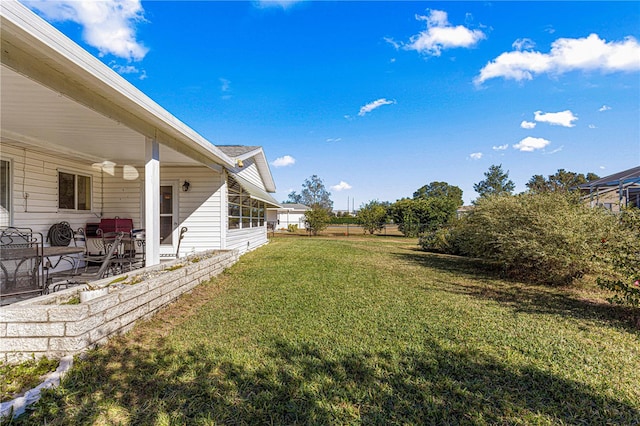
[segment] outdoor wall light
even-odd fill
[[[241,168],[243,167],[243,163],[241,159],[240,161],[239,158],[236,163],[237,165],[237,167]]]
[[[188,192],[190,188],[190,182],[186,180],[185,180],[182,186],[182,188],[184,192]]]

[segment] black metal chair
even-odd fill
[[[94,273],[81,273],[62,282],[56,283],[52,286],[52,291],[57,291],[64,286],[65,288],[76,285],[84,284],[90,281],[93,281],[101,279],[108,275],[109,271],[113,266],[113,260],[116,255],[117,250],[124,236],[124,233],[120,232],[115,234],[114,238],[109,245],[107,253],[103,257],[99,269]]]
[[[43,237],[41,233],[35,232],[29,228],[8,227],[0,230],[0,297],[5,297],[33,293],[47,293],[46,282],[40,268],[43,263]]]

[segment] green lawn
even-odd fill
[[[276,238],[269,245],[247,255],[220,278],[202,286],[130,333],[78,360],[60,387],[46,395],[31,416],[20,420],[26,424],[196,424],[638,424],[640,417],[640,333],[627,318],[631,311],[601,303],[595,293],[540,287],[501,280],[496,274],[471,261],[417,251],[416,240],[388,237],[326,239],[304,238]]]

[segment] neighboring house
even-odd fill
[[[266,220],[267,207],[280,207],[270,194],[277,189],[261,147],[216,146],[180,121],[115,72],[24,6],[13,0],[2,0],[0,7],[1,65],[0,227],[13,226],[30,228],[45,235],[50,226],[65,220],[75,229],[105,218],[131,218],[135,228],[146,228],[146,265],[159,264],[161,255],[176,253],[177,235],[182,226],[189,228],[180,246],[180,255],[210,249],[239,249],[241,253],[267,243]]]
[[[613,211],[619,211],[621,207],[640,207],[640,166],[626,170],[577,186],[583,195],[583,199],[590,203],[591,206],[602,206]]]
[[[467,215],[473,211],[474,207],[473,205],[464,205],[459,207],[456,211],[456,216],[457,218],[461,218]]]
[[[300,229],[305,229],[305,212],[312,209],[306,205],[295,203],[282,203],[280,208],[268,208],[267,213],[267,219],[270,224],[273,224],[273,229],[288,229],[289,225],[296,225]]]

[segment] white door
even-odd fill
[[[162,184],[160,187],[160,256],[174,255],[176,250],[174,244],[177,239],[178,226],[179,220],[178,216],[177,193],[177,184],[173,183],[169,184]]]

